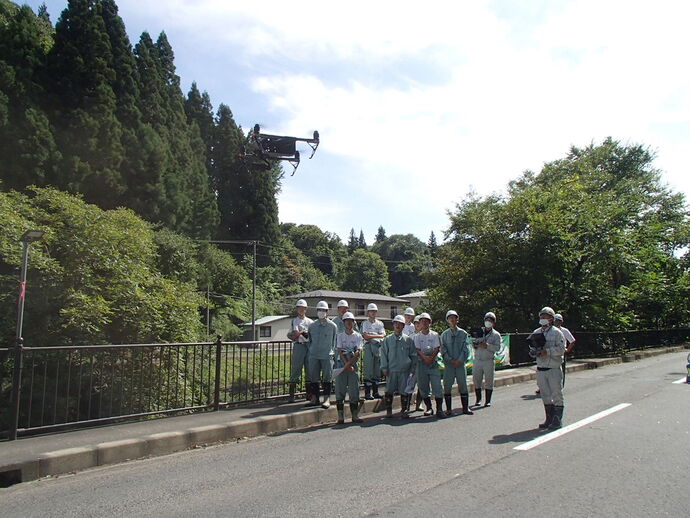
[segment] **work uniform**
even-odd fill
[[[330,392],[332,377],[332,358],[335,351],[335,347],[337,331],[337,326],[329,319],[322,320],[318,319],[309,325],[309,368],[313,394],[319,394],[319,379],[322,383],[323,396],[328,396]]]
[[[501,336],[494,328],[483,328],[483,337],[473,339],[474,345],[473,375],[473,379],[475,391],[482,390],[482,380],[484,390],[492,391],[494,387],[495,355],[501,348]],[[487,343],[487,348],[478,347],[481,343]]]
[[[570,345],[575,341],[575,339],[571,332],[566,328],[562,326],[555,326],[563,333],[566,343],[566,351]],[[561,366],[563,374],[563,378],[562,383],[563,387],[565,385],[566,363],[566,357],[569,353],[565,352],[563,356],[563,360]]]
[[[335,389],[336,401],[344,401],[346,394],[349,394],[350,403],[359,402],[359,369],[358,362],[351,364],[355,371],[343,371],[335,378]],[[363,346],[363,337],[358,332],[354,331],[350,334],[344,332],[337,334],[336,339],[337,358],[342,362],[341,353],[348,361],[353,358],[356,352],[362,350]],[[339,367],[344,367],[344,364],[339,364]]]
[[[365,342],[364,347],[364,377],[365,391],[372,389],[377,395],[377,384],[381,379],[381,371],[380,348],[383,338],[376,338]],[[363,321],[360,327],[362,334],[366,334],[385,335],[385,329],[383,323],[377,319],[373,322],[368,319]]]
[[[290,383],[298,383],[302,375],[302,369],[305,369],[305,381],[308,385],[310,381],[310,375],[308,362],[309,342],[308,338],[301,334],[293,341],[291,365]],[[291,327],[292,331],[308,331],[309,326],[314,322],[308,317],[301,318],[298,316],[292,320]]]
[[[406,395],[406,389],[408,381],[409,375],[414,372],[418,357],[413,339],[406,335],[402,334],[398,336],[394,334],[390,334],[381,342],[381,371],[388,371],[386,379],[386,387],[385,394],[392,395],[397,392],[402,395]]]
[[[410,337],[413,337],[416,331],[413,323],[406,323],[403,329],[402,334],[404,334]]]
[[[561,365],[566,345],[564,336],[560,329],[550,324],[546,329],[542,328],[537,328],[534,333],[542,332],[546,341],[544,347],[548,354],[545,356],[537,356],[536,360],[537,368],[537,382],[544,405],[551,405],[562,408],[564,405],[564,400],[562,390],[562,374]]]
[[[342,318],[339,316],[335,316],[332,320],[336,325],[338,334],[346,332],[345,331],[345,327]],[[353,324],[353,330],[357,332],[359,331],[358,325],[355,321]]]
[[[430,394],[430,388],[435,398],[442,398],[441,377],[438,361],[435,361],[428,365],[420,358],[417,363],[416,374],[418,386],[422,398],[427,399]],[[440,339],[438,334],[431,329],[427,335],[421,332],[414,335],[414,340],[415,348],[427,356],[432,354],[434,350],[440,348]]]

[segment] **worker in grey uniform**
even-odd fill
[[[411,307],[405,308],[404,315],[405,325],[402,333],[412,338],[416,330],[413,320],[415,319],[415,310]],[[409,375],[406,389],[407,399],[407,411],[409,413],[416,384],[416,377],[414,373]],[[420,404],[421,400],[417,403]]]
[[[485,391],[485,398],[484,407],[490,407],[494,384],[495,362],[495,354],[501,349],[501,336],[495,329],[496,317],[493,312],[487,312],[484,317],[484,326],[482,329],[482,337],[473,339],[474,358],[473,365],[473,380],[476,399],[475,406],[479,406],[481,402],[482,391],[482,385]]]
[[[332,320],[336,325],[338,329],[338,333],[341,333],[345,331],[345,328],[343,322],[343,315],[347,312],[349,312],[349,305],[347,301],[342,299],[337,302],[337,309],[338,315],[333,318]],[[355,320],[353,327],[354,331],[359,331],[358,327]]]
[[[408,400],[408,406],[411,405],[412,399],[411,394],[414,393],[414,389],[417,384],[417,379],[416,373],[410,381],[411,381],[408,389],[410,396]],[[412,321],[414,332],[410,335],[414,340],[414,335],[419,332],[420,328],[420,315],[416,315],[413,319],[413,323]],[[417,388],[415,400],[415,407],[414,411],[421,411],[422,398],[419,389]]]
[[[449,310],[446,314],[446,320],[450,327],[443,331],[440,336],[441,344],[441,353],[445,366],[443,375],[444,398],[446,406],[446,416],[452,416],[452,385],[457,381],[464,415],[474,415],[469,408],[469,398],[467,380],[466,362],[469,356],[468,335],[464,329],[458,327],[459,316],[455,310]]]
[[[294,402],[296,386],[302,376],[303,368],[305,372],[305,383],[307,394],[307,401],[311,401],[311,386],[309,374],[308,357],[308,327],[314,321],[306,316],[307,304],[304,299],[299,299],[296,304],[296,308],[297,316],[291,321],[291,330],[288,334],[288,338],[293,342],[292,348],[291,367],[291,371],[289,383],[289,397],[288,402]]]
[[[381,379],[380,356],[380,344],[386,335],[384,326],[382,322],[376,318],[378,309],[376,304],[370,303],[367,307],[368,318],[362,322],[360,329],[365,342],[364,349],[364,373],[365,399],[369,400],[382,398],[378,391],[378,384]]]
[[[342,315],[344,331],[336,335],[336,350],[343,369],[336,377],[335,382],[336,405],[338,414],[338,424],[344,424],[344,402],[346,394],[349,395],[349,404],[353,424],[362,422],[358,415],[360,407],[359,386],[359,374],[358,361],[361,355],[363,346],[363,337],[354,329],[355,317],[351,312],[347,312]]]
[[[545,422],[539,425],[539,429],[557,429],[561,427],[564,407],[561,364],[566,345],[564,336],[560,329],[553,325],[555,313],[551,307],[543,307],[539,313],[539,323],[541,327],[536,329],[532,334],[542,333],[545,340],[544,346],[537,354],[536,360],[537,368],[537,382],[544,407],[546,416]]]
[[[387,419],[392,417],[392,406],[395,393],[400,395],[401,418],[408,418],[408,394],[406,390],[409,376],[414,373],[416,364],[417,356],[414,340],[404,333],[405,320],[402,315],[396,315],[393,320],[394,332],[385,337],[381,344],[381,369],[386,378],[385,401]]]
[[[568,356],[574,348],[576,340],[572,333],[568,329],[563,326],[564,320],[562,314],[556,313],[554,317],[554,325],[560,329],[563,334],[566,341],[566,348],[563,357],[562,367],[563,375],[563,386],[565,385],[566,367],[566,361]]]
[[[413,323],[415,316],[415,312],[413,308],[409,307],[405,309],[403,316],[404,316],[405,326],[404,324],[403,333],[411,337],[416,332],[415,327]]]
[[[309,362],[310,378],[312,382],[312,400],[309,406],[319,406],[319,380],[321,380],[322,399],[321,407],[327,410],[330,406],[330,398],[333,366],[332,361],[335,350],[337,327],[327,316],[328,310],[328,305],[324,300],[317,303],[317,312],[318,320],[314,321],[308,328],[309,336]]]
[[[438,357],[441,345],[438,333],[430,329],[431,321],[431,316],[427,313],[422,313],[419,320],[420,324],[420,330],[414,337],[415,348],[419,357],[416,370],[417,381],[420,394],[424,401],[426,408],[424,415],[429,416],[434,414],[431,403],[430,392],[432,393],[436,401],[436,414],[437,418],[444,418],[442,407],[443,401],[441,383],[441,375],[438,361]]]

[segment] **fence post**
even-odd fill
[[[23,338],[19,337],[16,341],[14,349],[14,359],[12,385],[12,398],[11,402],[12,410],[10,421],[9,440],[16,440],[19,420],[20,406],[21,384],[23,353]]]
[[[214,396],[214,410],[216,411],[220,410],[220,389],[221,367],[221,355],[222,339],[222,335],[217,335],[217,339],[215,343],[216,347],[215,373]]]

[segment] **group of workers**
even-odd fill
[[[359,361],[364,360],[364,399],[383,399],[387,418],[392,417],[393,398],[397,394],[400,398],[400,418],[409,418],[416,385],[417,389],[415,412],[421,410],[421,403],[425,403],[424,415],[442,418],[452,415],[452,386],[457,384],[462,406],[462,414],[473,415],[469,402],[466,366],[470,353],[468,342],[474,348],[473,377],[477,408],[484,400],[484,407],[490,407],[494,385],[495,357],[501,346],[501,334],[495,329],[496,315],[488,311],[484,317],[484,326],[475,330],[468,341],[468,332],[458,326],[459,317],[456,311],[450,309],[446,314],[447,328],[440,335],[430,328],[432,320],[428,313],[415,314],[414,308],[407,308],[403,314],[393,317],[393,333],[387,335],[383,323],[377,318],[378,308],[373,302],[367,306],[367,318],[358,326],[346,300],[340,300],[337,305],[338,314],[332,319],[328,318],[328,302],[317,302],[317,320],[306,317],[307,303],[301,299],[296,302],[296,313],[288,337],[293,341],[292,364],[289,387],[289,401],[294,403],[297,384],[305,370],[307,406],[330,408],[333,379],[339,425],[344,423],[345,400],[348,395],[352,423],[362,422],[359,412],[363,402],[360,398]],[[563,375],[561,368],[567,343],[574,345],[572,335],[557,322],[557,314],[549,306],[540,310],[540,327],[533,333],[542,333],[544,345],[536,357],[538,387],[545,409],[546,421],[538,426],[544,429],[560,429],[564,405],[562,389]],[[386,379],[384,395],[378,393],[383,374]],[[436,410],[432,407],[431,396],[435,398]]]

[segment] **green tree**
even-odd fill
[[[434,257],[435,259],[437,252],[438,246],[437,242],[436,237],[433,231],[432,230],[427,244],[427,245],[429,253],[433,259]]]
[[[360,230],[360,233],[357,244],[358,249],[362,249],[366,250],[367,246],[364,235],[362,230]]]
[[[350,291],[384,294],[389,294],[390,284],[388,278],[388,271],[385,264],[378,254],[361,249],[357,249],[346,259],[343,270],[342,289]]]
[[[404,235],[394,234],[380,242],[373,245],[371,251],[377,253],[386,264],[392,292],[398,295],[424,289],[424,280],[423,276],[428,264],[427,248],[423,242],[411,234]]]
[[[281,228],[282,234],[287,238],[305,255],[311,260],[313,265],[331,278],[337,274],[337,270],[345,255],[346,249],[337,235],[326,231],[322,231],[318,226],[305,224],[301,225],[297,225],[290,223],[282,223]]]
[[[375,244],[384,241],[386,238],[386,234],[385,230],[383,226],[379,226],[377,233],[375,237]]]
[[[347,248],[348,252],[348,254],[352,254],[358,247],[358,242],[357,237],[356,237],[354,228],[351,228],[351,230],[349,236]]]

